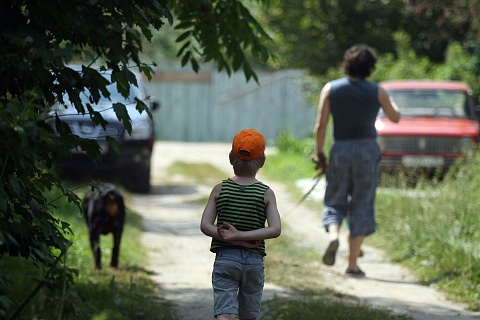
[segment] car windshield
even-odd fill
[[[389,93],[399,108],[403,116],[412,117],[440,117],[463,118],[470,118],[467,100],[467,94],[461,91],[447,90],[436,90],[417,89],[413,90],[388,90]]]
[[[110,93],[110,97],[108,98],[101,96],[96,106],[101,109],[107,105],[118,102],[123,103],[126,105],[134,103],[136,95],[134,90],[130,89],[129,97],[125,98],[119,93],[117,89],[116,84],[111,84],[107,86],[107,89]],[[90,91],[86,90],[79,96],[83,103],[88,103],[89,101]]]
[[[111,84],[107,86],[107,89],[110,93],[110,97],[106,98],[102,94],[97,104],[93,104],[89,99],[90,93],[87,89],[83,92],[79,96],[84,106],[89,102],[95,110],[100,111],[112,107],[112,103],[116,103],[119,102],[124,104],[127,108],[131,107],[135,107],[135,99],[138,95],[135,88],[131,87],[129,95],[127,98],[123,97],[117,90],[116,84]],[[56,104],[53,108],[55,110],[63,110],[67,109],[74,108],[69,99],[67,93],[64,96],[65,105]]]

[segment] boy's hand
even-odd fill
[[[230,240],[234,240],[238,233],[238,230],[232,225],[228,223],[224,222],[222,226],[221,227],[217,227],[217,232],[220,237],[224,240],[226,241]]]
[[[246,241],[239,241],[238,245],[239,245],[246,248],[258,248],[261,242],[260,240],[250,240]]]
[[[247,248],[258,248],[261,242],[260,240],[234,240],[239,237],[238,236],[239,231],[232,225],[228,223],[224,223],[221,227],[217,227],[217,232],[221,239],[224,241],[240,246]]]

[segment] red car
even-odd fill
[[[479,142],[479,126],[472,97],[472,90],[465,83],[450,81],[412,80],[398,80],[379,83],[390,95],[399,107],[401,114],[401,121],[397,124],[392,123],[380,112],[376,125],[378,140],[382,152],[381,167],[406,167],[429,168],[441,168],[448,169],[458,158],[470,155],[474,153]]]

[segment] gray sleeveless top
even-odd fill
[[[329,95],[330,101],[330,109],[333,116],[334,129],[333,134],[335,140],[354,140],[361,139],[376,138],[377,135],[375,127],[375,122],[380,106],[378,99],[378,84],[364,80],[351,80],[347,78],[330,81],[331,86]]]

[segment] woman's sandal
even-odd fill
[[[364,272],[359,268],[355,269],[357,270],[351,269],[347,269],[345,273],[346,273],[346,275],[357,278],[364,278],[366,276]]]
[[[334,265],[336,258],[336,253],[338,249],[339,245],[339,243],[338,238],[337,240],[333,240],[330,242],[328,247],[322,259],[323,263],[326,265],[330,266]]]

